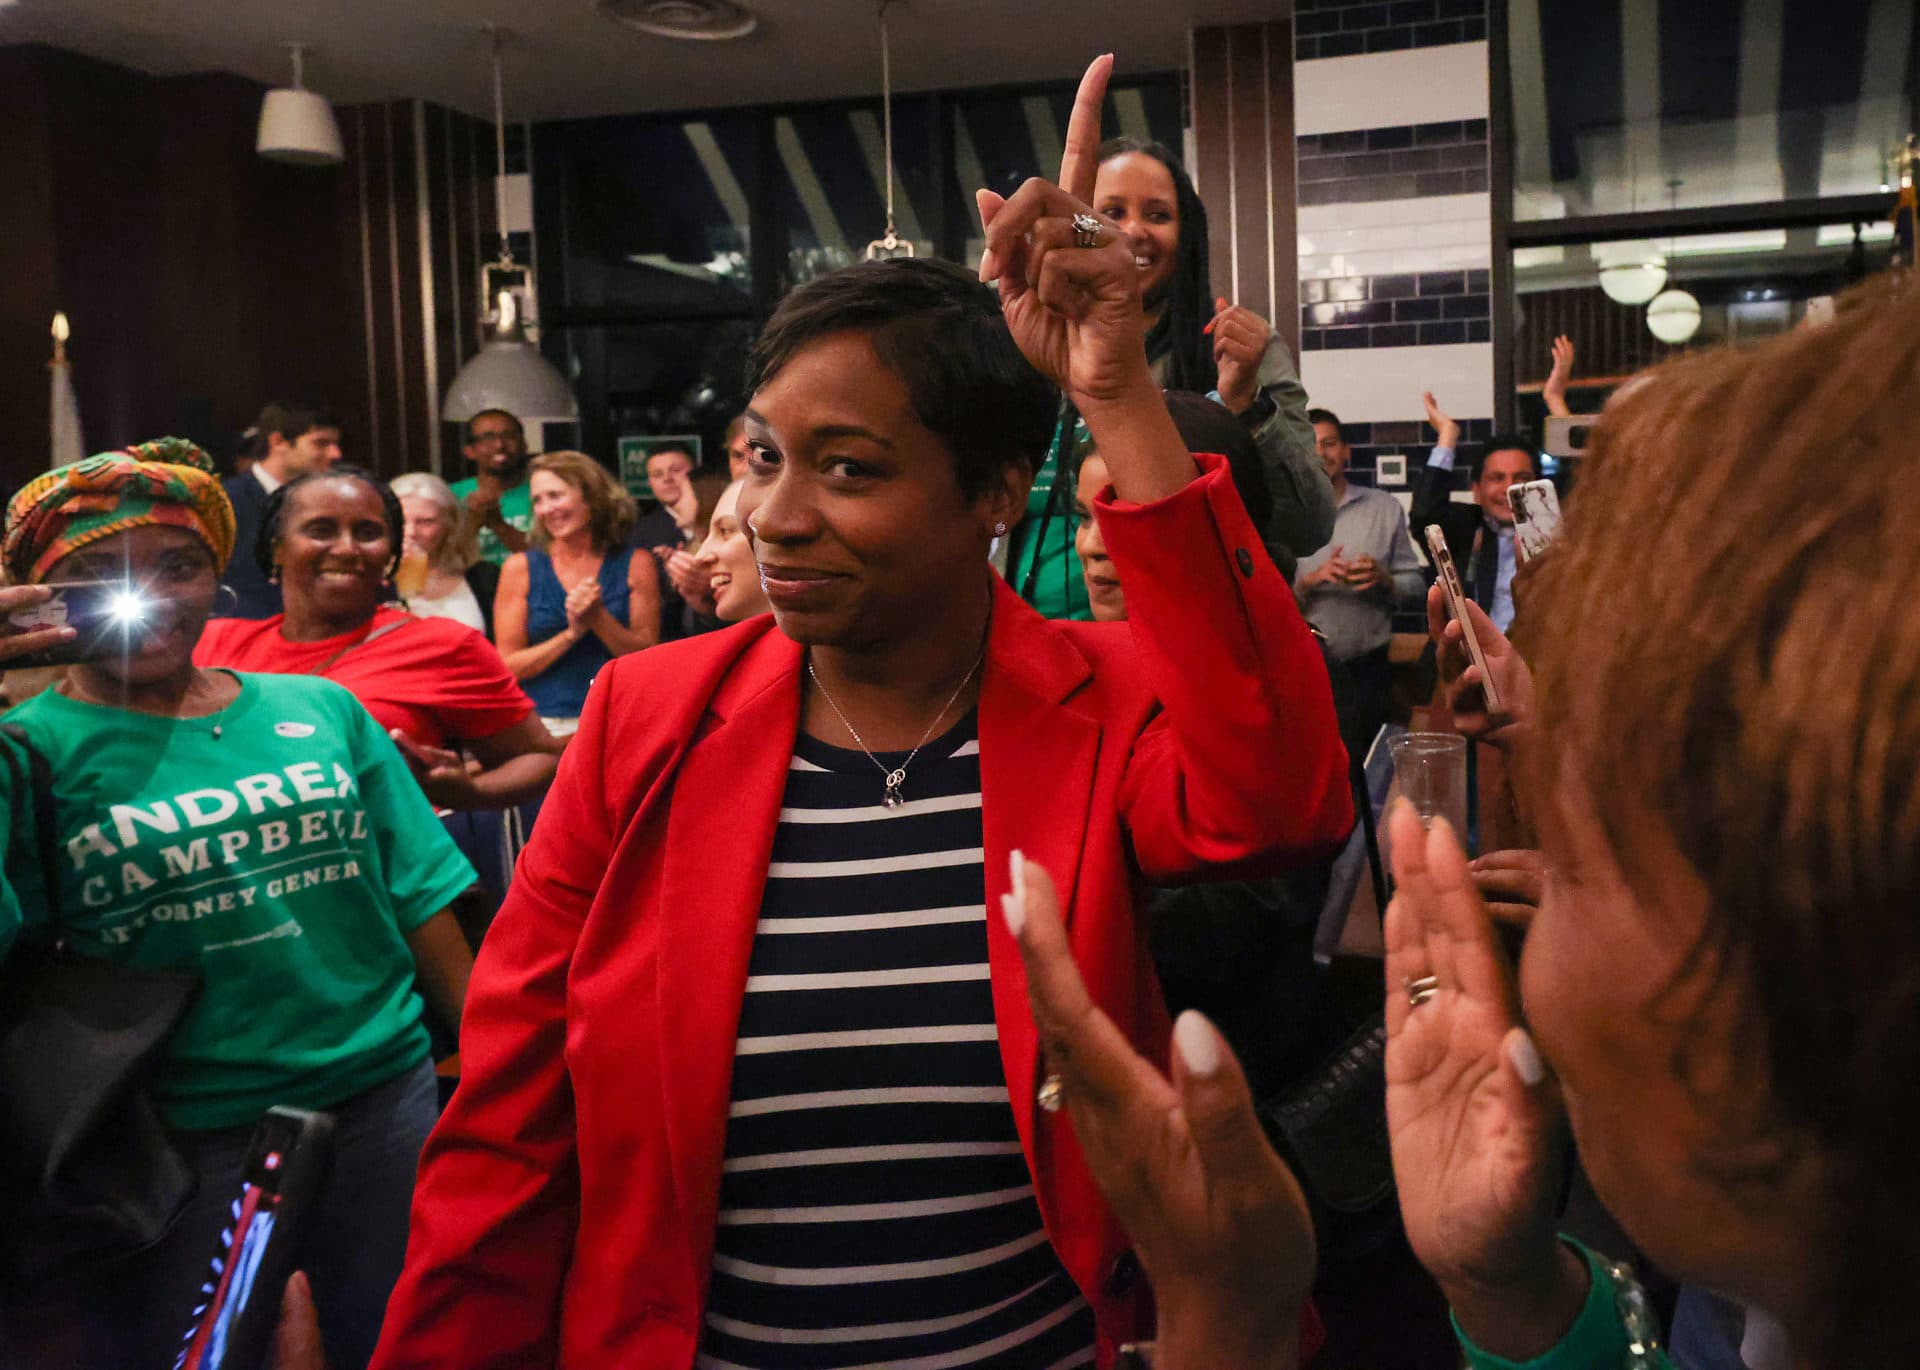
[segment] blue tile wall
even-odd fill
[[[1302,136],[1296,139],[1298,204],[1319,205],[1483,192],[1489,189],[1490,169],[1487,120],[1477,119]]]
[[[1487,0],[1295,0],[1296,61],[1437,46],[1486,39]]]
[[[1302,280],[1301,347],[1303,351],[1446,344],[1490,341],[1490,272],[1485,269],[1352,278]]]

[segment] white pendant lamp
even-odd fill
[[[502,33],[491,29],[493,43],[492,66],[496,134],[496,211],[500,234],[498,260],[482,265],[482,298],[488,306],[489,337],[481,349],[459,369],[444,397],[441,417],[447,422],[463,422],[488,409],[504,410],[524,422],[569,423],[579,421],[578,402],[565,378],[540,352],[522,330],[520,301],[512,288],[493,288],[491,273],[522,276],[530,289],[532,272],[514,261],[508,236],[505,197],[504,107],[500,53]]]
[[[1615,302],[1628,305],[1645,304],[1661,291],[1667,280],[1666,258],[1654,243],[1645,240],[1600,245],[1595,250],[1600,261],[1599,282],[1604,293]]]
[[[1662,342],[1677,345],[1687,342],[1696,334],[1701,322],[1701,309],[1698,300],[1688,291],[1676,288],[1656,295],[1647,306],[1646,322],[1651,333]]]
[[[264,97],[257,126],[256,151],[262,158],[298,165],[336,165],[344,161],[344,149],[332,109],[324,97],[303,87],[303,45],[288,45],[292,60],[293,76],[291,87],[271,90]]]

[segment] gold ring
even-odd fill
[[[1063,1081],[1058,1074],[1049,1074],[1040,1085],[1036,1094],[1036,1102],[1041,1109],[1049,1113],[1058,1113],[1065,1104],[1065,1093]]]
[[[1414,979],[1405,979],[1404,985],[1411,1007],[1417,1008],[1438,994],[1439,982],[1436,976],[1428,975]]]

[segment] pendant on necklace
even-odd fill
[[[884,807],[891,809],[901,806],[905,802],[901,789],[906,777],[905,768],[899,768],[886,775],[883,801]]]

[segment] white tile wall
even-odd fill
[[[1489,267],[1491,258],[1489,195],[1475,194],[1323,206],[1303,206],[1298,212],[1299,275],[1303,279],[1376,275],[1408,272]]]
[[[1454,415],[1471,416],[1493,413],[1493,351],[1490,343],[1433,346],[1309,351],[1301,354],[1301,373],[1310,405],[1331,409],[1347,422],[1373,422],[1411,419],[1421,415],[1421,392],[1431,389],[1444,410]]]
[[[1295,65],[1296,134],[1303,135],[1488,117],[1488,44],[1478,42],[1305,61]]]

